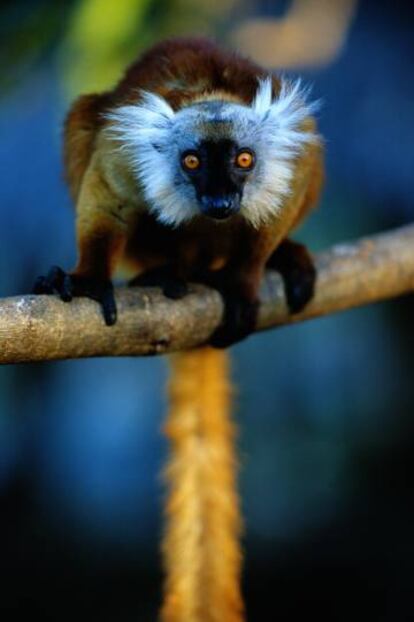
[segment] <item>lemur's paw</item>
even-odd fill
[[[211,337],[209,342],[213,347],[220,348],[226,348],[248,337],[255,329],[257,317],[258,303],[253,303],[239,298],[229,297],[225,299],[225,309],[223,321]]]
[[[39,276],[36,280],[31,293],[39,295],[42,294],[58,294],[63,301],[67,302],[71,301],[73,296],[72,289],[71,277],[58,266],[53,266],[46,276]]]
[[[280,244],[268,262],[267,266],[278,270],[281,274],[283,279],[286,297],[289,310],[292,314],[300,312],[313,297],[317,275],[313,260],[306,246],[287,239]]]
[[[128,284],[130,286],[155,287],[161,287],[163,294],[168,298],[176,300],[183,298],[188,294],[188,285],[186,281],[175,276],[164,267],[160,267],[148,271],[132,279]]]
[[[70,302],[73,297],[88,297],[100,304],[106,325],[110,326],[116,323],[117,317],[117,313],[116,304],[114,296],[113,283],[109,280],[97,279],[65,273],[61,268],[54,266],[50,270],[46,276],[41,276],[37,278],[33,289],[33,294],[57,294],[64,302]]]
[[[162,287],[163,293],[166,297],[174,300],[178,300],[183,298],[187,295],[189,290],[188,283],[183,280],[176,278],[178,279],[172,279],[164,283]]]
[[[302,311],[307,304],[312,298],[314,293],[316,278],[316,271],[313,265],[311,265],[306,270],[300,269],[294,269],[286,275],[285,274],[284,282],[286,297],[289,309],[292,314]]]

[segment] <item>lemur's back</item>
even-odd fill
[[[233,52],[224,50],[209,40],[198,38],[168,40],[157,44],[131,65],[113,93],[113,104],[118,98],[123,100],[128,94],[134,102],[137,98],[136,88],[147,90],[163,96],[173,108],[179,108],[185,102],[198,96],[218,91],[227,93],[247,102],[251,102],[258,86],[258,77],[264,76],[263,70],[252,62]]]

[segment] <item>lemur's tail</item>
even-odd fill
[[[241,521],[236,484],[237,464],[234,445],[235,429],[230,419],[231,391],[228,353],[222,350],[203,348],[174,355],[171,359],[171,378],[169,388],[170,403],[165,432],[170,444],[170,456],[165,473],[169,492],[166,507],[166,526],[163,543],[164,566],[166,574],[164,600],[161,615],[162,622],[240,622],[244,619],[242,599],[240,591],[241,557],[240,543]]]

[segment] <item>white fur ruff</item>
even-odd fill
[[[160,222],[177,227],[200,213],[194,189],[181,167],[180,156],[183,150],[195,148],[200,140],[209,138],[209,127],[217,134],[217,127],[222,128],[223,135],[237,142],[240,147],[249,147],[256,152],[256,166],[245,185],[240,212],[254,227],[258,227],[279,213],[289,192],[294,171],[294,162],[306,145],[319,139],[315,133],[301,130],[302,122],[317,109],[319,103],[306,103],[307,92],[302,89],[300,81],[290,83],[283,80],[279,96],[272,100],[272,82],[270,77],[260,81],[252,106],[222,101],[198,102],[175,112],[163,98],[148,92],[142,92],[139,103],[120,107],[106,116],[110,122],[109,133],[119,144],[119,149],[124,153],[142,191],[150,211],[155,213]]]

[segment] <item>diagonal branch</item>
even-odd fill
[[[184,299],[177,301],[168,300],[155,288],[118,288],[116,296],[118,307],[118,323],[112,327],[105,327],[98,305],[87,299],[77,299],[68,304],[53,296],[21,296],[0,300],[0,363],[9,363],[100,356],[144,355],[158,354],[190,348],[204,344],[219,324],[223,310],[223,303],[219,293],[204,286],[194,285]],[[397,296],[414,290],[414,224],[387,233],[336,246],[316,257],[318,279],[315,297],[303,312],[292,317],[287,312],[281,279],[277,273],[268,271],[262,285],[258,330],[296,322]]]

